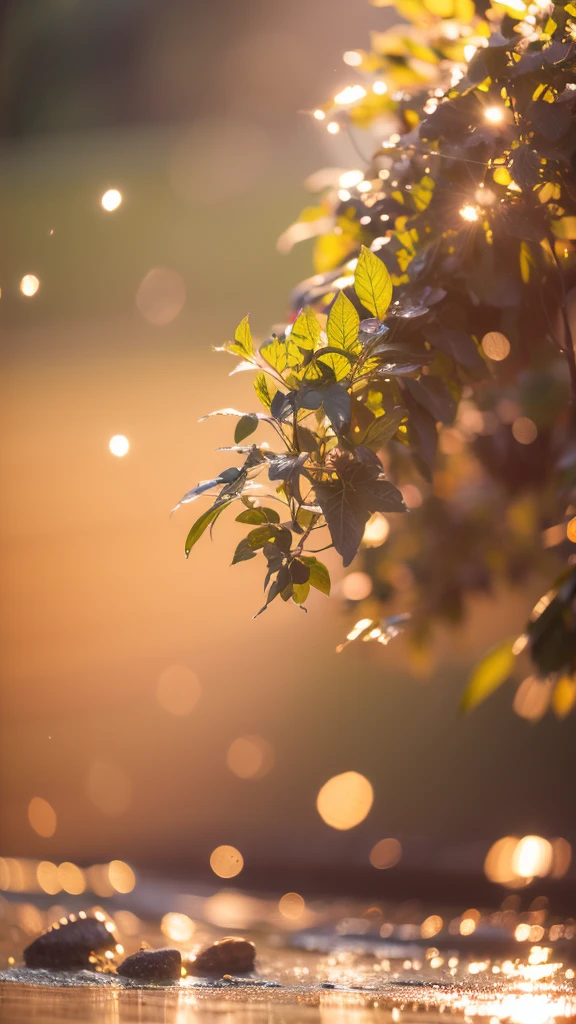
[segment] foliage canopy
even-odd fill
[[[461,621],[467,596],[544,575],[552,588],[535,607],[524,633],[491,650],[476,671],[462,700],[467,711],[512,675],[518,658],[531,658],[531,674],[517,693],[517,711],[534,720],[551,704],[561,717],[575,704],[576,486],[576,366],[573,335],[576,315],[576,4],[561,2],[510,0],[395,0],[403,24],[373,35],[371,52],[353,52],[362,83],[350,86],[314,114],[332,133],[366,128],[389,133],[364,170],[343,173],[282,237],[282,247],[313,236],[315,275],[294,290],[295,318],[285,329],[256,345],[246,316],[225,350],[241,359],[239,369],[255,369],[254,389],[263,412],[217,411],[236,418],[233,450],[239,463],[192,489],[179,505],[211,491],[214,502],[189,530],[185,554],[235,501],[246,507],[236,518],[250,528],[234,553],[233,563],[263,555],[267,606],[278,597],[304,607],[311,586],[329,595],[329,573],[316,556],[321,547],[334,547],[347,567],[358,554],[382,605],[399,614],[362,618],[347,638],[385,643],[402,628],[422,644],[436,620]],[[388,540],[377,548],[363,544],[368,521],[390,515]],[[276,433],[277,445],[245,443],[264,421]],[[273,485],[266,499],[255,501],[252,480],[263,473]]]

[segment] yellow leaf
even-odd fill
[[[455,0],[454,9],[454,16],[456,20],[463,24],[469,24],[472,20],[476,12],[474,3],[470,0]]]
[[[510,676],[514,663],[513,646],[516,638],[509,638],[492,648],[485,656],[476,667],[459,704],[461,713],[467,713],[476,707],[504,683]]]
[[[272,400],[277,391],[277,387],[269,387],[268,380],[264,372],[259,372],[256,376],[254,382],[254,388],[259,399],[266,409],[270,409]]]
[[[306,207],[302,210],[297,219],[297,223],[301,223],[312,222],[318,219],[325,217],[329,211],[327,205]]]
[[[318,360],[331,368],[334,374],[336,381],[342,381],[350,372],[351,363],[346,356],[335,353],[329,353],[324,356],[319,355]],[[308,374],[306,379],[309,379]]]
[[[531,252],[529,244],[524,241],[520,242],[519,256],[520,272],[523,283],[525,284],[529,283],[531,271],[535,268],[535,262]]]
[[[246,315],[236,329],[235,334],[235,341],[226,346],[227,350],[241,356],[246,359],[252,359],[254,356],[254,349],[248,315]]]
[[[329,344],[334,347],[353,352],[359,350],[358,338],[359,326],[359,316],[353,304],[342,291],[340,291],[330,311],[326,328]]]
[[[510,184],[512,180],[511,175],[505,167],[498,167],[494,172],[493,177],[495,182],[501,185],[506,186]]]
[[[356,293],[361,303],[376,317],[380,319],[384,317],[392,299],[392,282],[387,269],[382,261],[366,247],[362,246],[360,254],[354,275],[354,285]]]
[[[302,355],[296,344],[289,339],[283,340],[276,338],[260,348],[260,354],[270,365],[280,373],[282,373],[288,368],[293,368],[299,365],[302,361]]]
[[[454,16],[454,0],[424,0],[424,5],[429,12],[439,17],[448,18]]]
[[[434,181],[430,176],[425,175],[418,184],[414,186],[411,193],[413,202],[418,212],[421,212],[427,208],[432,198],[434,187]]]
[[[333,233],[329,233],[318,238],[315,244],[313,258],[316,273],[325,273],[338,268],[349,256],[356,247],[353,240],[343,235],[337,235]]]
[[[313,351],[320,337],[321,331],[320,324],[313,310],[309,307],[305,307],[299,314],[294,323],[289,337],[296,343],[299,348]]]
[[[552,221],[552,230],[554,235],[558,238],[562,240],[576,239],[576,216],[568,216],[561,219]]]
[[[576,681],[572,678],[568,676],[563,676],[557,681],[552,695],[551,704],[553,710],[557,717],[561,719],[566,717],[572,710],[576,703]]]

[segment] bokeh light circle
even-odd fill
[[[263,737],[255,735],[237,737],[229,746],[226,757],[228,767],[238,778],[257,780],[263,778],[272,768],[274,759],[272,747]]]
[[[53,836],[56,830],[57,824],[57,817],[54,810],[48,801],[40,797],[34,797],[30,802],[28,806],[28,820],[33,830],[40,836],[44,838],[49,838]]]
[[[184,665],[172,665],[165,669],[159,677],[156,688],[156,697],[159,704],[164,710],[177,717],[185,717],[193,711],[202,693],[201,685],[195,673]]]
[[[332,777],[324,784],[318,794],[316,804],[319,815],[327,825],[338,830],[347,830],[357,826],[366,818],[372,806],[374,797],[372,785],[363,775],[354,771],[349,771]]]
[[[210,857],[210,866],[215,874],[222,878],[232,878],[239,874],[242,870],[244,863],[242,855],[235,847],[228,845],[223,845],[216,848],[212,853]]]
[[[400,861],[402,853],[402,848],[400,842],[394,838],[386,838],[375,844],[370,853],[370,862],[372,866],[380,870],[388,869],[396,865]]]

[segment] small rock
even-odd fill
[[[128,956],[118,968],[117,973],[122,976],[133,979],[150,982],[157,981],[180,981],[182,963],[180,951],[168,948],[157,950],[142,950],[132,955]]]
[[[32,942],[24,951],[25,966],[32,968],[75,969],[89,968],[92,966],[89,960],[91,954],[103,953],[108,950],[114,950],[115,940],[102,923],[93,917],[87,917],[55,925],[47,932]]]
[[[253,943],[245,939],[237,937],[227,937],[215,942],[197,955],[194,960],[186,961],[184,965],[188,974],[201,975],[215,975],[221,977],[228,974],[241,974],[250,972],[254,969],[255,955],[256,951]]]

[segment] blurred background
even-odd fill
[[[225,516],[186,562],[183,541],[198,508],[168,513],[183,492],[229,463],[215,448],[232,442],[230,420],[196,421],[215,407],[253,408],[248,374],[227,378],[233,361],[211,350],[226,341],[247,311],[260,336],[286,315],[290,288],[311,271],[306,245],[280,256],[275,240],[307,201],[303,180],[321,166],[356,167],[359,157],[343,136],[331,136],[310,115],[315,106],[351,80],[342,52],[367,43],[369,27],[385,28],[391,16],[358,0],[290,0],[286,3],[170,0],[4,0],[0,17],[1,386],[0,855],[85,866],[113,859],[171,877],[207,880],[230,875],[246,888],[377,894],[502,898],[505,892],[484,876],[484,859],[493,842],[507,835],[563,838],[564,846],[533,846],[495,881],[537,879],[529,893],[576,894],[569,850],[574,841],[575,720],[547,718],[534,727],[514,715],[507,687],[465,721],[457,718],[458,699],[472,664],[487,646],[521,627],[541,588],[474,603],[464,631],[439,634],[427,665],[413,661],[400,639],[386,649],[334,651],[355,618],[340,596],[311,598],[307,617],[294,606],[275,606],[253,622],[262,601],[260,572],[250,563],[229,569],[230,554],[243,529]],[[329,800],[323,816],[315,805],[328,779],[350,772]],[[220,872],[210,854],[229,845],[244,859],[239,879],[233,853]],[[15,888],[6,859],[0,888]],[[347,803],[365,812],[351,829]],[[334,560],[327,559],[337,581],[343,575]]]

